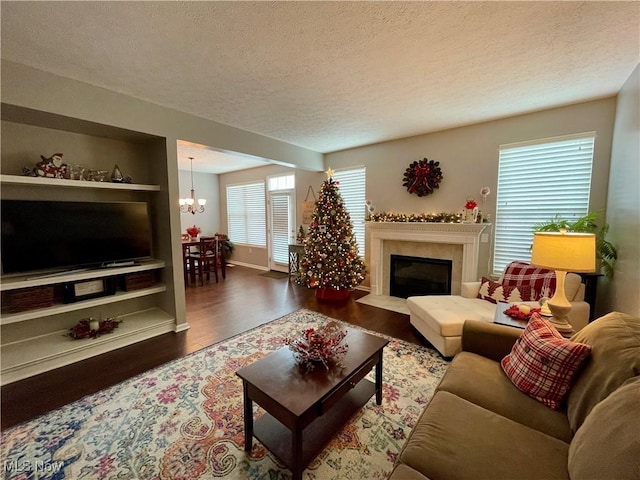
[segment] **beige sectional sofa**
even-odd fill
[[[509,305],[505,303],[497,304],[478,298],[481,282],[463,282],[461,295],[437,295],[408,297],[407,304],[410,314],[410,323],[445,357],[452,357],[460,351],[462,328],[465,320],[477,320],[487,322],[493,322],[496,308],[506,309]],[[565,293],[572,306],[569,320],[575,332],[588,324],[590,310],[589,304],[584,301],[585,289],[580,276],[574,273],[569,273],[566,278]],[[538,302],[521,302],[534,306],[539,306]]]
[[[591,354],[576,377],[560,410],[553,410],[517,389],[502,370],[499,361],[508,354],[523,330],[475,321],[465,321],[462,339],[462,352],[455,357],[425,411],[413,429],[390,478],[394,480],[474,480],[561,479],[628,480],[640,478],[640,319],[619,313],[611,313],[593,322],[572,337],[573,341],[591,345]]]

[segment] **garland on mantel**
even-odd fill
[[[370,222],[407,222],[430,223],[462,223],[462,213],[427,213],[415,214],[391,213],[381,212],[383,213],[371,214],[368,219]]]

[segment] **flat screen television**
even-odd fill
[[[65,270],[83,267],[98,267],[116,263],[149,258],[152,253],[152,232],[147,202],[83,202],[2,200],[0,204],[2,271],[4,275],[37,271]]]

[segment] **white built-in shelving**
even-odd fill
[[[116,329],[111,333],[94,338],[76,340],[69,336],[68,330],[61,330],[9,343],[2,344],[2,379],[4,384],[42,373],[46,371],[132,344],[173,330],[175,322],[174,317],[158,308],[152,308],[117,317],[122,321]]]
[[[16,290],[34,287],[51,286],[111,277],[119,287],[125,275],[148,271],[154,271],[154,282],[144,288],[126,290],[118,287],[114,294],[67,303],[55,298],[52,305],[18,312],[0,312],[2,335],[0,347],[0,380],[3,385],[12,382],[163,334],[188,329],[187,323],[177,324],[173,271],[165,266],[173,264],[170,230],[165,227],[169,213],[166,139],[119,128],[3,104],[2,117],[3,125],[13,133],[6,143],[3,137],[1,185],[3,198],[87,201],[145,201],[149,203],[154,227],[154,249],[161,257],[104,268],[84,269],[50,275],[38,273],[0,277],[0,291],[4,295]],[[135,171],[139,184],[71,180],[17,175],[28,158],[35,158],[50,151],[69,152],[69,158],[84,156],[82,163],[91,168],[104,168],[105,161],[118,162],[125,171]],[[123,322],[112,332],[93,339],[76,340],[69,336],[69,329],[88,316],[103,318],[116,317]],[[90,152],[99,152],[100,158],[92,160]]]
[[[63,187],[72,188],[95,189],[116,190],[149,191],[160,191],[160,185],[153,185],[122,183],[72,180],[43,177],[24,176],[12,175],[0,175],[0,183],[8,185],[47,186],[45,187],[65,188]]]

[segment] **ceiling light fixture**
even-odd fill
[[[183,198],[179,199],[180,209],[181,212],[194,214],[198,212],[201,213],[205,211],[206,199],[198,199],[196,207],[195,192],[193,182],[193,157],[189,157],[191,164],[191,194],[190,198]]]

